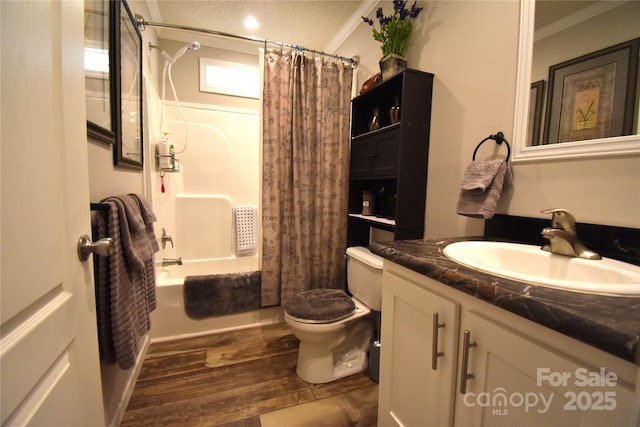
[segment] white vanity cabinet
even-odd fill
[[[638,366],[513,314],[391,262],[385,260],[383,282],[382,346],[379,397],[379,426],[436,427],[455,426],[624,426],[637,427],[640,423],[640,370]],[[431,369],[435,345],[436,352],[444,353],[437,360],[437,369]],[[434,311],[438,314],[437,340],[434,340]]]
[[[400,276],[384,271],[383,276],[382,325],[381,329],[382,351],[380,366],[379,409],[378,425],[383,426],[448,426],[452,425],[454,401],[460,304],[416,285]]]

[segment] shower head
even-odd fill
[[[181,48],[175,53],[173,57],[167,59],[171,64],[175,63],[178,59],[182,57],[188,50],[198,50],[200,47],[200,43],[196,41],[192,41],[194,42],[188,43]]]

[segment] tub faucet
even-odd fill
[[[552,222],[551,227],[544,228],[541,233],[544,238],[549,240],[549,244],[542,246],[542,250],[548,251],[552,253],[572,257],[576,257],[593,260],[597,260],[602,259],[600,255],[586,248],[578,239],[576,233],[576,224],[575,217],[568,211],[564,209],[548,209],[540,211],[541,213],[552,214]]]
[[[162,265],[163,267],[175,265],[182,265],[183,263],[181,257],[180,257],[176,259],[164,258],[162,260]]]
[[[165,249],[167,242],[171,243],[171,246],[173,249],[174,245],[173,240],[171,236],[167,234],[165,228],[162,228],[161,243],[162,249]]]

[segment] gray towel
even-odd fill
[[[478,218],[490,219],[493,216],[504,186],[510,185],[511,181],[511,176],[510,163],[501,158],[496,160],[480,161],[474,161],[469,164],[466,170],[460,186],[461,189],[457,209],[457,214]]]
[[[101,328],[110,323],[110,332],[104,333],[101,342],[105,347],[110,336],[114,350],[106,349],[104,361],[109,363],[114,355],[122,369],[128,369],[134,366],[136,358],[140,350],[141,340],[150,328],[149,313],[156,308],[155,285],[154,255],[158,248],[152,224],[156,219],[140,195],[123,195],[102,200],[110,207],[107,216],[108,235],[114,239],[114,252],[109,258],[108,280],[106,282],[109,291],[99,290],[99,294],[105,297],[101,303],[109,306],[109,320],[103,320]],[[105,286],[105,277],[99,277],[98,286]],[[104,312],[104,308],[99,308],[100,313]]]

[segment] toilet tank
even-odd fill
[[[359,247],[350,247],[346,249],[347,261],[347,284],[350,293],[365,304],[371,309],[377,311],[381,311],[382,283],[382,275],[383,259],[380,257],[370,252],[368,248]]]

